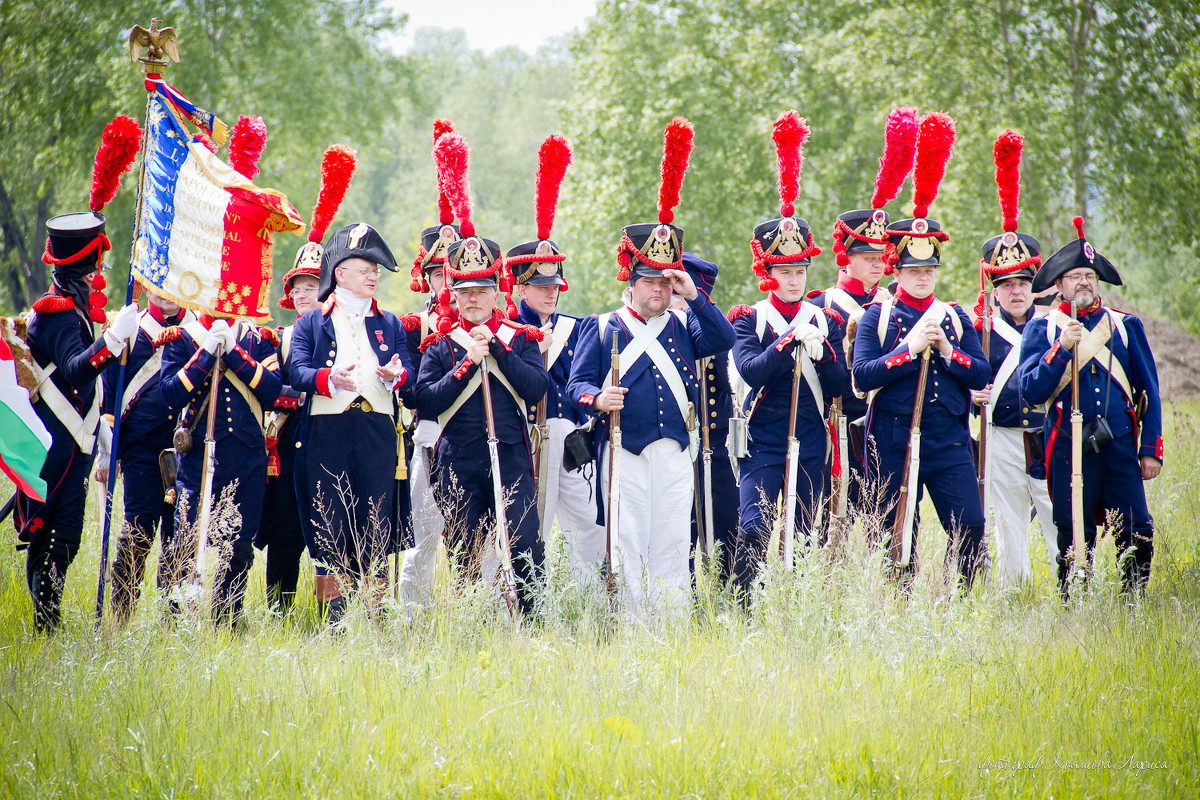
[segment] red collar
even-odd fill
[[[865,288],[864,284],[860,280],[850,277],[845,270],[839,270],[838,277],[837,287],[853,295],[868,296],[872,296],[878,287],[878,285],[869,290]]]
[[[1092,304],[1079,310],[1079,315],[1085,317],[1090,316],[1101,308],[1101,300],[1097,295]],[[1074,316],[1075,311],[1072,304],[1068,301],[1063,301],[1059,303],[1059,310],[1064,314],[1068,316]]]
[[[904,303],[920,311],[925,311],[930,307],[935,299],[935,295],[932,293],[928,296],[922,299],[917,299],[910,296],[901,288],[897,287],[895,299]]]
[[[769,294],[769,300],[773,307],[790,320],[800,309],[802,303],[804,302],[803,297],[801,300],[791,303],[784,301],[773,291]]]
[[[485,325],[493,334],[497,333],[504,321],[504,317],[500,314],[498,310],[494,310],[492,315],[488,320],[481,324]],[[465,331],[469,333],[473,328],[477,326],[460,317],[457,324]]]
[[[160,324],[166,326],[176,326],[181,322],[185,310],[181,308],[177,314],[171,317],[167,317],[158,306],[152,303],[148,303],[148,309],[152,318]]]

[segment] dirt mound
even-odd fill
[[[1163,320],[1143,314],[1138,308],[1112,289],[1103,292],[1104,304],[1112,308],[1135,314],[1143,323],[1157,367],[1161,397],[1164,402],[1171,402],[1190,397],[1200,396],[1200,340]]]

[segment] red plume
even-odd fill
[[[102,141],[95,156],[89,206],[93,212],[100,212],[114,197],[119,187],[121,175],[130,169],[137,155],[142,139],[142,130],[134,119],[123,114],[114,118],[105,128],[102,134]]]
[[[246,178],[252,180],[259,172],[257,165],[267,141],[267,130],[263,119],[256,115],[241,115],[231,130],[228,161],[231,167]]]
[[[794,214],[794,203],[798,195],[798,183],[803,161],[802,147],[810,135],[810,130],[805,119],[801,118],[796,110],[789,110],[780,116],[774,124],[772,137],[775,143],[778,169],[778,183],[781,202],[780,214],[787,218]]]
[[[1084,221],[1082,216],[1077,215],[1072,218],[1072,223],[1075,228],[1079,238],[1081,239],[1085,238],[1084,231]]]
[[[569,142],[563,136],[555,134],[546,138],[539,150],[535,189],[535,212],[537,232],[537,238],[541,240],[549,238],[553,223],[561,186],[566,171],[571,162],[572,153]]]
[[[694,130],[690,122],[682,117],[675,117],[664,130],[664,153],[661,166],[661,184],[659,193],[658,218],[660,223],[669,224],[674,221],[674,208],[678,206],[680,199],[680,191],[694,143]]]
[[[1017,231],[1019,211],[1020,174],[1019,169],[1023,143],[1023,136],[1016,131],[1005,130],[997,138],[994,144],[993,153],[996,170],[995,176],[1003,219],[1003,231]]]
[[[920,122],[913,174],[913,187],[914,217],[921,218],[927,216],[929,206],[935,199],[955,142],[955,122],[944,112],[934,112],[923,117]]]
[[[440,224],[444,225],[451,224],[455,218],[449,201],[439,181],[439,196],[438,203]],[[455,131],[452,121],[442,118],[434,119],[433,128],[433,141],[435,145],[442,134]]]
[[[437,170],[439,186],[444,193],[460,223],[460,233],[465,238],[476,235],[471,215],[471,207],[468,177],[469,147],[461,135],[456,132],[447,132],[439,137],[434,147],[433,154]]]
[[[885,146],[883,155],[879,160],[879,169],[875,182],[875,189],[871,204],[872,209],[880,209],[896,197],[905,179],[912,170],[918,133],[917,110],[911,106],[895,107],[888,115],[885,127]]]
[[[344,199],[356,168],[356,152],[346,145],[335,144],[328,147],[323,155],[321,170],[321,185],[317,201],[313,209],[312,226],[308,237],[310,241],[320,243]]]

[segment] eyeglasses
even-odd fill
[[[318,288],[310,285],[305,287],[295,286],[290,290],[289,295],[294,298],[298,298],[315,294]]]
[[[373,276],[378,277],[380,273],[380,269],[377,265],[372,267],[361,267],[352,269],[344,267],[339,267],[339,269],[343,269],[348,272],[352,272],[364,277]]]
[[[1087,271],[1089,272],[1064,274],[1061,279],[1065,283],[1069,283],[1078,284],[1084,282],[1091,284],[1095,284],[1098,279],[1096,272]]]

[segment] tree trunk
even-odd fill
[[[31,299],[26,292],[25,287],[29,273],[29,261],[27,249],[9,197],[1,179],[0,180],[0,229],[3,233],[4,249],[14,251],[17,260],[4,270],[3,282],[8,288],[14,308],[20,309],[28,305]]]

